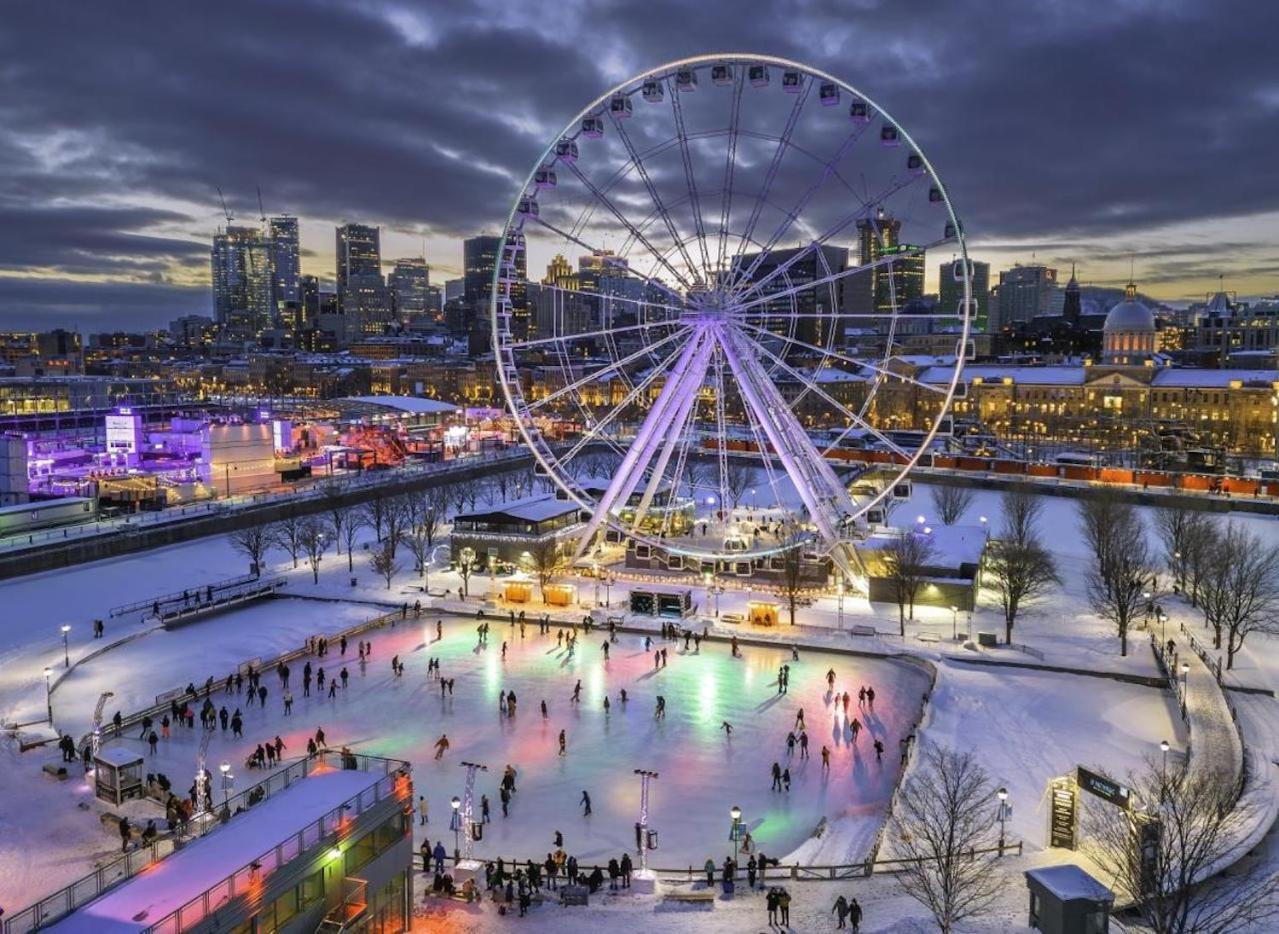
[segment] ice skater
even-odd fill
[[[583,817],[589,817],[592,812],[590,796],[586,790],[583,790],[580,803],[583,805]]]
[[[558,735],[558,755],[562,757],[566,756],[566,731],[562,728]]]
[[[451,745],[446,734],[442,734],[440,738],[436,742],[434,746],[436,750],[435,759],[438,760],[442,759],[445,753]]]

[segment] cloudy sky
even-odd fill
[[[1078,262],[1083,282],[1122,284],[1132,262],[1144,292],[1173,301],[1201,298],[1224,274],[1226,286],[1246,296],[1279,292],[1279,27],[1279,6],[1248,0],[1040,0],[1020,4],[1002,0],[775,0],[769,4],[726,0],[561,0],[554,2],[220,0],[201,4],[158,2],[7,5],[0,43],[0,327],[77,326],[85,330],[161,325],[180,313],[208,313],[208,240],[223,218],[215,187],[224,189],[233,212],[252,224],[259,185],[267,213],[296,213],[303,219],[304,271],[332,279],[334,223],[354,219],[383,226],[385,257],[426,252],[437,280],[457,275],[461,237],[498,228],[525,173],[564,122],[608,86],[670,59],[707,52],[748,50],[802,60],[840,76],[878,99],[915,136],[945,180],[978,256],[1003,266],[1019,261]]]

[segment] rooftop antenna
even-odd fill
[[[264,211],[260,185],[256,186],[260,218],[260,223],[264,232],[265,232],[267,225],[267,219]]]

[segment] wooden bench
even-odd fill
[[[858,624],[850,627],[848,631],[851,636],[865,636],[872,637],[877,636],[877,631],[874,626],[862,624]]]
[[[65,764],[51,763],[45,763],[42,767],[43,772],[60,781],[65,781],[70,777]]]
[[[917,639],[919,642],[930,643],[939,643],[939,638],[935,633],[927,632],[922,632],[917,635]]]
[[[718,618],[723,622],[729,624],[741,624],[746,620],[742,614],[734,613],[724,613]]]
[[[716,899],[716,894],[713,889],[707,888],[706,889],[685,891],[671,891],[663,894],[663,901],[687,904],[713,904]]]

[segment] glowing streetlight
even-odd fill
[[[68,624],[63,624],[61,627],[62,638],[64,646],[64,667],[69,668],[69,632],[72,627]]]
[[[229,794],[233,787],[234,783],[234,776],[231,772],[231,767],[229,762],[223,761],[219,766],[219,771],[221,774],[221,782],[224,793],[224,807],[229,806]]]
[[[46,686],[47,715],[50,726],[53,726],[53,716],[51,696],[51,683],[52,667],[44,667],[44,674]]]
[[[733,862],[735,868],[739,854],[739,845],[742,834],[742,811],[739,806],[735,805],[730,808],[730,814],[732,821],[730,832],[730,838],[733,842],[734,848]]]
[[[1165,740],[1160,742],[1160,747],[1162,754],[1161,785],[1166,779],[1166,772],[1168,753],[1170,749],[1170,745],[1168,741]]]
[[[457,796],[453,796],[450,802],[452,810],[450,826],[455,835],[455,854],[460,854],[460,841],[461,819],[460,813],[461,801]]]

